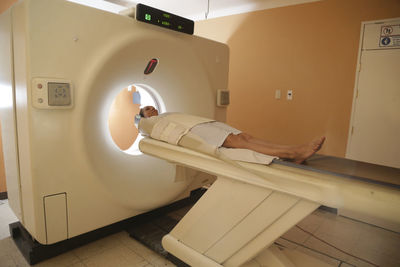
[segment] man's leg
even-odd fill
[[[293,159],[296,163],[300,163],[314,154],[320,149],[325,139],[325,137],[318,138],[307,144],[297,146],[293,146],[273,144],[259,139],[254,138],[247,134],[241,133],[242,134],[234,135],[232,134],[228,136],[222,146],[229,148],[240,148],[249,149],[260,153],[287,159]]]
[[[275,144],[271,142],[264,140],[256,138],[246,133],[241,133],[240,135],[244,138],[245,138],[247,142],[254,143],[254,144],[263,145],[274,148],[279,149],[284,149],[289,150],[293,149],[293,146],[289,145],[285,145]]]
[[[241,133],[241,134],[248,142],[261,145],[265,145],[279,149],[293,150],[294,149],[299,148],[305,145],[309,145],[308,144],[298,145],[284,145],[276,144],[260,139],[254,137],[246,133]],[[325,140],[325,137],[322,137],[312,140],[317,142],[317,148],[316,146],[317,152],[321,148]]]

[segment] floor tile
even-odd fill
[[[175,266],[174,264],[162,257],[158,254],[148,248],[136,240],[132,238],[125,232],[124,232],[120,235],[119,239],[124,245],[142,257],[153,266]]]
[[[316,251],[311,250],[301,246],[299,246],[295,249],[298,251],[308,255],[316,258],[333,266],[338,266],[340,265],[340,261],[336,259],[330,257],[326,255],[320,253]]]
[[[362,248],[359,244],[352,252],[352,254],[360,258],[370,262],[376,265],[382,266],[382,263],[386,261],[386,257],[382,251],[377,250],[369,248],[368,249]],[[360,266],[360,260],[356,259],[349,259],[350,262],[356,264],[358,267],[358,263]],[[371,264],[367,264],[363,263],[363,265],[368,266],[374,266]]]
[[[302,231],[296,227],[292,227],[294,228],[289,229],[282,237],[291,241],[301,244],[307,241],[310,237],[310,235]]]
[[[93,242],[81,247],[77,248],[72,251],[80,260],[84,260],[93,256],[96,255],[103,253],[105,251],[121,245],[121,242],[117,239],[115,235],[111,235],[111,236],[106,237]]]
[[[148,264],[148,262],[144,260],[144,258],[140,256],[136,253],[129,249],[123,245],[110,249],[106,250],[99,254],[94,255],[84,260],[83,262],[86,266],[91,267],[91,266],[96,267],[121,266],[119,267],[128,266],[144,266]]]
[[[390,258],[387,258],[383,260],[381,264],[382,267],[399,267],[400,265],[400,261],[394,260]]]
[[[4,255],[0,256],[0,266],[3,267],[15,267],[16,265],[12,257],[8,255]]]
[[[320,242],[321,244],[325,242],[339,249],[345,251],[343,252],[351,253],[355,247],[357,243],[357,238],[356,236],[348,235],[343,235],[343,233],[331,232],[317,232],[314,236],[310,238],[310,240],[314,239],[316,243]]]
[[[381,228],[369,225],[366,227],[364,227],[358,240],[357,246],[354,250],[360,252],[377,251],[381,251],[384,255],[388,257],[392,257],[399,261],[400,261],[400,234],[385,230]]]
[[[375,264],[382,266],[396,266],[400,260],[400,256],[398,252],[400,247],[400,235],[396,233],[374,226],[352,220],[338,215],[336,218],[332,217],[324,222],[315,233],[315,236],[348,253],[348,255],[312,237],[311,237],[303,244],[306,246],[347,262],[356,266],[369,267]],[[373,262],[372,264],[365,261]],[[357,259],[358,257],[364,260]]]
[[[146,257],[151,257],[159,254],[157,254],[145,246],[140,243],[136,240],[130,237],[129,236],[127,232],[125,237],[120,239],[121,242],[126,246],[146,259],[148,258]]]
[[[177,266],[172,263],[164,258],[157,255],[157,256],[150,259],[149,260],[150,264],[151,264],[156,267],[172,267]]]
[[[361,230],[359,225],[355,222],[350,220],[344,221],[339,215],[333,219],[325,220],[319,228],[315,233],[318,236],[334,236],[338,239],[345,241],[352,242],[358,240],[361,234]]]
[[[18,249],[11,237],[7,237],[7,238],[0,240],[0,259],[5,259],[7,263],[8,262],[7,257],[11,259],[14,263],[14,267],[15,266],[21,267],[30,266],[26,261],[25,259]]]
[[[52,258],[39,263],[34,266],[37,267],[51,267],[55,266],[60,267],[68,267],[72,265],[80,263],[80,259],[73,253],[72,252],[68,252]]]
[[[318,230],[321,225],[323,224],[326,219],[324,217],[318,216],[318,210],[317,210],[305,218],[300,222],[297,224],[301,227],[307,231],[313,233]]]
[[[7,238],[3,238],[5,239],[0,240],[0,256],[7,255],[11,253],[12,253],[13,250],[15,250],[14,241],[9,237]]]
[[[338,267],[354,267],[356,266],[346,263],[340,263],[342,264]]]
[[[347,262],[350,266],[363,267],[374,267],[377,265],[372,264],[369,263],[363,260],[355,259],[356,258],[352,258],[347,261]],[[388,267],[386,266],[378,265],[380,267]],[[342,267],[341,265],[340,267]]]
[[[0,203],[0,240],[6,238],[10,236],[9,228],[9,224],[18,221],[18,219],[15,215],[11,209],[8,204],[8,200],[1,200]]]
[[[286,248],[292,249],[296,249],[298,246],[299,245],[295,243],[283,238],[280,238],[276,240],[275,243],[276,244],[279,246],[282,246]]]
[[[68,266],[71,267],[87,267],[81,262],[78,262],[76,263]]]
[[[339,260],[345,261],[346,262],[350,257],[348,254],[344,253],[329,245],[317,239],[311,237],[310,239],[306,241],[303,245],[306,247],[330,256]],[[335,247],[341,248],[341,244],[345,243],[341,243],[340,239],[335,240],[331,239],[331,244],[337,246]]]

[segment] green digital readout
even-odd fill
[[[162,27],[181,32],[189,34],[193,34],[194,30],[194,21],[172,14],[165,11],[160,10],[141,4],[137,4],[136,9],[136,19],[140,21]]]

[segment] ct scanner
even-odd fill
[[[113,99],[122,88],[136,84],[147,88],[161,104],[161,109],[178,111],[224,121],[225,109],[216,105],[219,90],[227,90],[228,64],[228,46],[213,41],[148,25],[126,16],[111,14],[59,0],[26,0],[19,3],[0,17],[1,33],[1,58],[0,91],[7,101],[1,107],[2,127],[9,203],[21,223],[35,240],[46,245],[62,241],[168,204],[188,196],[191,191],[217,179],[205,194],[162,242],[165,249],[192,266],[325,266],[322,262],[298,253],[277,250],[270,246],[277,238],[321,205],[360,213],[367,217],[382,219],[397,230],[400,224],[400,170],[326,157],[316,157],[306,166],[277,161],[268,166],[227,160],[147,138],[140,141],[140,150],[145,154],[129,155],[120,151],[112,141],[107,126],[107,114]],[[145,68],[153,58],[160,62],[151,74],[144,74]],[[328,169],[333,166],[337,169],[344,166],[348,173]],[[199,172],[205,175],[200,179],[195,178]]]
[[[124,153],[113,143],[107,125],[108,111],[115,96],[125,87],[134,84],[153,89],[154,97],[161,101],[167,110],[181,111],[224,120],[226,109],[216,106],[217,90],[226,90],[228,74],[228,49],[226,45],[194,36],[157,27],[137,21],[131,17],[113,14],[61,0],[27,0],[18,3],[1,17],[1,89],[8,102],[1,108],[2,128],[8,191],[10,206],[32,237],[42,244],[52,244],[139,214],[188,196],[192,190],[212,181],[207,179],[195,180],[191,177],[178,178],[175,165],[143,154],[135,156]],[[145,69],[151,59],[158,59],[157,68],[150,74],[144,74]],[[65,92],[67,100],[51,100],[52,93],[57,94],[56,89]]]

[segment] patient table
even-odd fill
[[[400,169],[390,168],[343,159],[316,155],[309,159],[306,165],[302,165],[276,160],[269,166],[235,161],[224,160],[191,150],[152,139],[146,138],[140,142],[140,149],[143,153],[163,159],[173,163],[216,175],[218,178],[204,195],[169,234],[164,237],[162,243],[166,250],[192,266],[327,266],[323,262],[295,251],[284,251],[270,246],[278,238],[321,205],[357,213],[369,218],[376,218],[396,227],[400,226]]]

